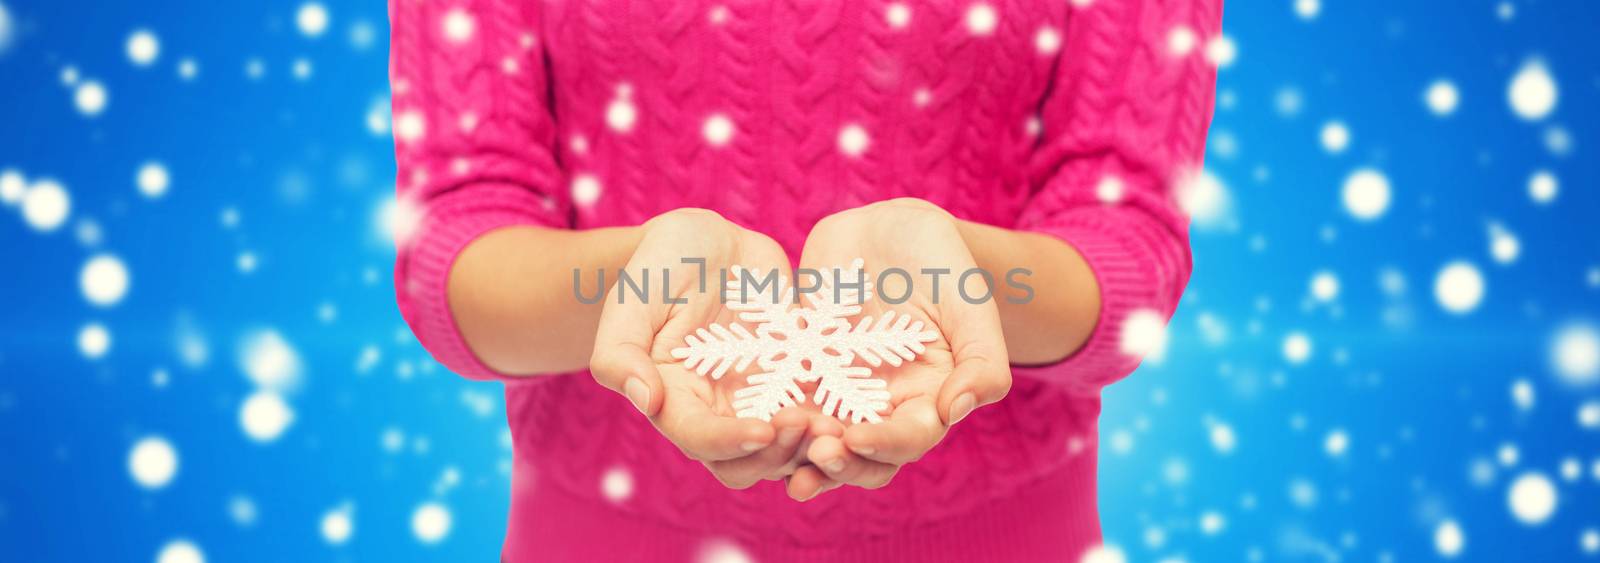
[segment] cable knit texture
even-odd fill
[[[401,243],[395,278],[402,315],[435,358],[463,376],[504,380],[515,456],[505,560],[852,560],[1073,561],[1100,541],[1094,482],[1099,390],[1135,369],[1139,358],[1125,354],[1120,329],[1130,314],[1172,315],[1191,270],[1186,218],[1177,204],[1184,177],[1199,170],[1212,105],[1215,73],[1205,48],[1220,33],[1221,0],[779,0],[773,1],[391,0],[393,115],[400,201],[418,221]],[[658,435],[626,402],[582,373],[516,379],[496,374],[473,356],[455,325],[446,300],[446,277],[459,250],[490,229],[525,224],[574,229],[637,224],[671,208],[705,207],[774,238],[796,257],[813,223],[833,212],[900,195],[928,199],[965,219],[1057,236],[1085,256],[1100,282],[1103,306],[1096,332],[1079,352],[1056,365],[1020,368],[1011,395],[958,424],[941,444],[881,490],[840,489],[805,505],[791,502],[774,481],[743,491],[728,490]]]

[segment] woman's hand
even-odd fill
[[[589,366],[597,382],[624,395],[662,434],[691,458],[703,462],[720,481],[732,488],[746,488],[763,479],[779,479],[793,471],[799,460],[799,445],[814,413],[794,407],[775,414],[771,422],[734,416],[733,393],[744,386],[744,377],[734,373],[716,380],[687,369],[669,351],[684,345],[684,337],[711,323],[731,323],[737,315],[721,303],[722,271],[738,265],[750,268],[789,268],[783,249],[767,236],[743,228],[710,211],[680,208],[645,222],[640,240],[625,268],[635,285],[615,284],[606,297]],[[644,290],[644,299],[635,294],[634,286]],[[683,260],[704,259],[704,264],[687,263]]]
[[[887,484],[902,465],[915,461],[941,441],[950,427],[976,408],[999,400],[1010,390],[1011,374],[994,289],[998,284],[978,274],[962,275],[977,266],[953,216],[929,202],[901,198],[841,212],[819,221],[807,239],[801,265],[825,272],[859,258],[865,259],[868,279],[878,285],[873,299],[864,303],[862,315],[880,316],[889,309],[927,319],[942,334],[916,359],[898,367],[880,366],[874,372],[888,382],[891,410],[881,423],[845,426],[835,420],[814,420],[810,427],[813,438],[804,455],[812,465],[801,466],[788,481],[788,493],[799,501],[844,483],[873,489]],[[879,275],[894,267],[908,275]]]

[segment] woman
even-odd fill
[[[1165,320],[1175,308],[1191,270],[1186,219],[1172,200],[1176,179],[1200,167],[1215,74],[1198,47],[1219,33],[1220,0],[956,0],[951,2],[391,0],[393,105],[401,201],[417,210],[418,224],[400,244],[396,291],[405,319],[436,359],[463,376],[504,381],[516,456],[504,560],[706,560],[736,554],[756,560],[1076,560],[1100,542],[1095,493],[1096,422],[1101,388],[1132,371],[1139,360],[1119,335],[1127,318]],[[908,303],[889,306],[928,322],[940,335],[918,362],[882,371],[893,397],[881,423],[846,425],[808,405],[783,409],[769,420],[734,417],[727,402],[744,377],[705,378],[684,369],[670,354],[690,331],[734,316],[696,286],[697,257],[711,273],[736,264],[754,268],[827,267],[859,257],[872,269],[1026,271],[1032,300],[964,301],[919,277]],[[586,303],[574,296],[574,274],[621,269],[673,273],[662,299]]]

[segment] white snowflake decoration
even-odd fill
[[[806,400],[799,383],[818,383],[812,399],[826,414],[855,423],[881,421],[880,412],[888,409],[890,395],[885,380],[871,378],[872,369],[886,363],[897,367],[927,350],[923,344],[938,339],[940,335],[907,315],[889,311],[876,321],[868,315],[852,326],[849,318],[862,312],[861,304],[872,298],[872,283],[863,279],[862,260],[856,259],[847,270],[833,270],[842,285],[836,296],[828,275],[821,276],[818,290],[805,294],[811,308],[795,306],[795,290],[784,276],[763,288],[742,284],[742,269],[735,266],[732,271],[734,279],[726,282],[729,309],[737,311],[739,320],[756,325],[753,332],[740,323],[714,324],[685,337],[686,346],[672,350],[670,354],[698,373],[719,379],[731,370],[740,373],[754,363],[762,370],[746,378],[748,386],[735,392],[732,405],[739,417],[769,420],[779,410]],[[871,367],[852,366],[857,356]],[[842,287],[859,284],[860,290]]]

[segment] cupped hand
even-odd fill
[[[788,480],[788,495],[804,501],[844,483],[874,489],[886,485],[903,465],[916,461],[941,441],[951,426],[979,407],[1002,399],[1011,386],[1011,374],[996,301],[998,284],[975,273],[962,278],[962,274],[978,268],[953,216],[933,204],[921,200],[897,199],[840,212],[821,220],[808,236],[800,265],[825,272],[864,258],[867,279],[878,285],[872,299],[864,302],[862,314],[879,318],[890,310],[928,320],[941,336],[927,345],[924,353],[898,366],[883,365],[873,368],[874,376],[888,381],[890,410],[880,423],[846,425],[830,418],[812,421],[808,427],[811,440],[803,455],[810,464],[800,466]],[[882,273],[895,267],[908,275]]]
[[[708,210],[680,209],[657,216],[644,224],[639,242],[625,269],[634,284],[614,283],[606,296],[589,368],[599,383],[625,396],[663,435],[689,457],[702,462],[724,485],[745,489],[763,479],[779,479],[793,472],[801,459],[799,448],[815,412],[792,407],[776,413],[770,421],[734,417],[733,393],[744,386],[744,376],[706,377],[687,369],[670,352],[684,345],[685,336],[713,323],[728,324],[737,316],[719,299],[725,271],[736,265],[749,268],[789,268],[784,251],[770,238],[739,226]],[[704,259],[703,265],[683,261],[687,259]],[[645,292],[643,300],[634,290],[637,286]]]

